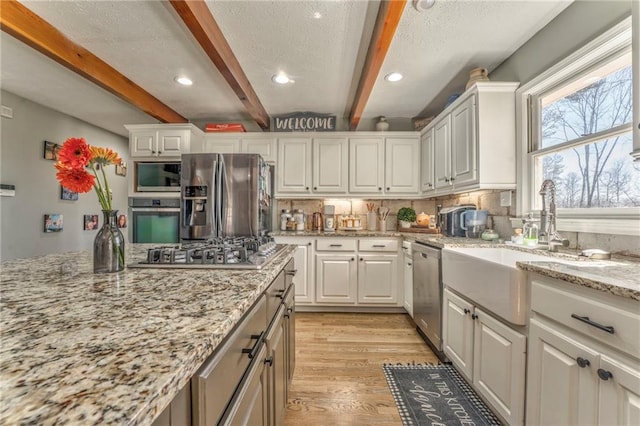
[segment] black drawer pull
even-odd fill
[[[253,359],[256,356],[262,342],[262,337],[264,333],[264,331],[257,335],[251,335],[251,340],[255,339],[257,341],[251,349],[246,348],[242,349],[242,353],[244,353],[248,354],[249,359]]]
[[[614,327],[612,326],[605,326],[591,320],[586,316],[583,317],[576,314],[571,314],[571,317],[585,323],[589,325],[597,328],[611,334],[614,334]]]
[[[613,378],[613,374],[610,372],[603,369],[598,369],[597,372],[600,379],[605,380],[605,381],[610,379]]]
[[[330,244],[330,247],[342,247],[342,244]]]
[[[274,365],[273,364],[273,357],[269,357],[265,359],[264,363],[269,365],[270,366]]]
[[[584,368],[590,365],[590,361],[581,357],[577,357],[576,361],[579,367]]]
[[[289,276],[295,276],[297,272],[297,270],[295,269],[293,270],[289,270],[285,271],[285,274]]]
[[[382,248],[386,247],[386,245],[373,245],[374,248]]]

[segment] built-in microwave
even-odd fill
[[[180,179],[181,161],[172,161],[170,162],[135,162],[135,168],[134,173],[136,186],[135,188],[136,192],[180,192]]]

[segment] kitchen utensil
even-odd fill
[[[322,213],[318,212],[314,212],[312,216],[312,228],[314,231],[318,231],[323,229],[324,223]]]
[[[378,219],[378,217],[376,213],[372,211],[371,211],[367,213],[367,229],[371,231],[375,231],[376,230],[376,226]]]

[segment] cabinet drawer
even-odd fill
[[[398,239],[360,239],[359,242],[359,251],[378,251],[393,252],[397,252],[398,248]]]
[[[347,251],[352,252],[356,250],[356,239],[351,239],[324,238],[316,240],[316,249],[320,251],[340,251],[342,252]]]
[[[575,288],[561,281],[535,277],[531,280],[532,286],[532,311],[545,316],[611,346],[635,356],[640,352],[640,315],[637,302],[627,299],[606,294],[592,294],[585,289]],[[600,326],[609,329],[604,331]]]

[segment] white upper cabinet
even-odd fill
[[[130,156],[136,158],[147,158],[168,157],[179,158],[181,154],[190,152],[191,146],[198,146],[201,144],[202,132],[191,124],[169,125],[129,125],[125,126],[129,132]]]
[[[394,137],[385,139],[385,192],[387,195],[392,194],[417,194],[419,189],[420,175],[419,169],[420,161],[420,147],[418,138],[414,137]]]
[[[382,194],[384,182],[384,137],[356,138],[349,138],[349,190],[351,193],[364,194]]]
[[[431,128],[421,136],[421,192],[426,193],[431,192],[435,190],[434,156],[434,129]]]
[[[314,138],[312,142],[313,150],[313,193],[319,193],[346,194],[348,189],[348,143],[346,138]]]
[[[211,138],[208,134],[205,138],[202,152],[209,153],[227,154],[230,153],[240,153],[240,140],[235,137],[219,137]]]
[[[433,132],[434,154],[431,160],[423,152],[422,163],[422,171],[428,170],[430,163],[435,173],[435,194],[439,195],[476,189],[515,189],[515,91],[519,84],[508,82],[477,82],[430,123],[422,132],[424,142],[429,132]],[[424,181],[421,188],[424,193],[429,191]]]
[[[451,174],[450,179],[454,185],[464,185],[477,182],[477,166],[475,116],[475,107],[476,95],[471,95],[451,113]]]
[[[276,137],[265,136],[265,133],[209,133],[204,136],[203,152],[218,153],[243,153],[260,154],[266,162],[275,162],[277,158],[276,153]]]
[[[278,160],[276,168],[276,179],[277,185],[276,189],[278,193],[301,194],[311,194],[311,138],[290,137],[292,138],[280,138],[277,143],[278,149]]]

